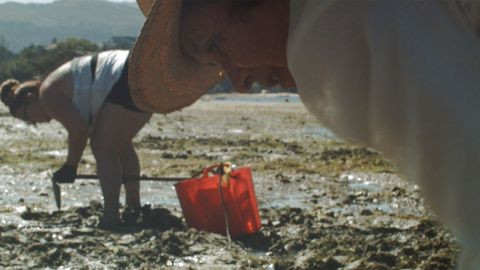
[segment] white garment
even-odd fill
[[[297,85],[302,100],[310,112],[341,137],[375,148],[396,164],[405,176],[419,184],[426,199],[441,220],[450,227],[471,258],[464,260],[461,270],[480,270],[480,181],[478,171],[480,159],[480,50],[480,41],[453,0],[361,0],[291,0],[291,21],[287,53],[289,66]]]
[[[85,56],[73,59],[71,67],[74,79],[74,90],[72,102],[84,121],[90,126],[94,125],[97,115],[113,86],[121,76],[124,65],[127,60],[129,51],[123,50],[113,50],[99,53],[95,73],[95,79],[92,83],[91,69],[90,64],[92,56]]]

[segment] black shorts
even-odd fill
[[[106,99],[106,102],[110,102],[121,106],[129,110],[136,112],[144,112],[137,107],[134,103],[132,98],[130,94],[130,90],[128,82],[128,58],[122,71],[122,73],[119,79],[113,86],[111,90]]]

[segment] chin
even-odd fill
[[[280,84],[282,88],[288,89],[295,88],[296,88],[296,85],[294,81],[290,81],[292,82],[283,82]]]
[[[279,77],[279,84],[284,88],[296,88],[296,84],[293,78],[290,74],[290,73],[283,74],[284,76]]]
[[[232,92],[239,93],[243,93],[241,94],[245,93],[249,93],[250,91],[250,89],[246,89],[242,88],[241,89],[237,88],[233,87],[235,88],[232,88]]]

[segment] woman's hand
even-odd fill
[[[77,174],[77,168],[73,166],[66,164],[65,164],[59,169],[53,173],[52,179],[54,182],[61,183],[72,183],[75,181]]]

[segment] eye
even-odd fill
[[[213,41],[209,43],[207,49],[208,53],[213,53],[222,51],[221,50],[221,49],[219,45],[216,41]]]
[[[222,39],[220,35],[216,34],[218,35],[214,35],[207,45],[207,49],[208,53],[221,53],[222,51],[222,49],[221,44],[223,39]]]

